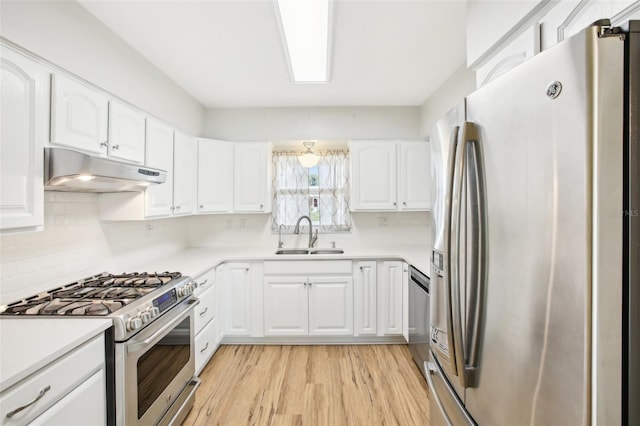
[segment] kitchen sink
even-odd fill
[[[316,254],[343,254],[344,252],[342,249],[330,248],[308,249],[296,248],[290,248],[286,249],[282,247],[275,252],[276,255],[293,255]]]
[[[344,250],[340,249],[332,248],[328,248],[324,249],[311,249],[309,253],[310,254],[344,254]]]
[[[309,254],[309,250],[307,249],[302,249],[296,248],[286,249],[280,248],[282,249],[278,249],[275,253],[277,255],[285,255],[304,254]]]

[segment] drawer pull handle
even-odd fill
[[[207,342],[203,349],[200,350],[201,353],[205,352],[208,348],[209,344],[209,342]]]
[[[201,287],[205,285],[206,283],[207,285],[208,279],[207,277],[202,283],[198,284],[198,287]]]
[[[204,307],[206,308],[198,315],[202,316],[205,315],[208,310],[208,307]]]
[[[39,395],[32,401],[29,403],[25,405],[15,409],[6,414],[6,418],[10,418],[34,404],[44,396],[46,392],[48,392],[51,388],[50,384],[40,391]]]

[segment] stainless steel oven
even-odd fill
[[[157,321],[127,341],[115,343],[115,390],[117,414],[116,424],[130,426],[160,424],[175,424],[179,425],[188,412],[181,408],[192,405],[195,391],[200,382],[194,377],[194,306],[200,301],[189,297],[173,308]]]

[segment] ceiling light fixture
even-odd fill
[[[312,152],[311,149],[315,144],[315,142],[310,141],[306,141],[302,143],[307,149],[305,152],[298,156],[298,160],[301,165],[306,168],[311,168],[317,165],[319,161],[320,157]]]
[[[329,80],[328,50],[329,46],[330,0],[276,0],[274,3],[277,10],[289,61],[290,69],[294,82],[325,82]]]

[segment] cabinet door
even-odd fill
[[[108,108],[109,103],[107,97],[71,79],[56,73],[53,77],[52,96],[52,123],[51,139],[52,143],[100,154],[107,154]]]
[[[352,277],[309,277],[309,335],[353,335],[353,281]]]
[[[174,148],[174,195],[173,193],[174,206],[173,215],[180,215],[191,214],[195,212],[197,177],[197,148],[195,138],[186,135],[175,131]]]
[[[198,213],[229,212],[233,211],[233,144],[226,142],[207,139],[198,139],[197,195]]]
[[[350,150],[352,170],[352,210],[356,211],[373,210],[397,210],[396,177],[396,143],[391,141],[355,141],[350,144]]]
[[[427,210],[431,208],[430,201],[430,144],[425,141],[420,141],[416,142],[399,142],[399,160],[398,164],[399,186],[399,194],[398,201],[400,210]]]
[[[44,198],[43,193],[43,147],[48,137],[48,99],[50,74],[44,67],[11,50],[2,47],[0,51],[0,81],[2,89],[0,96],[1,103],[0,128],[0,229],[31,228],[43,225]]]
[[[380,335],[398,335],[402,334],[403,320],[403,262],[399,261],[384,261],[381,266],[378,279],[378,295],[379,329],[378,331]]]
[[[355,263],[354,274],[354,303],[355,331],[356,335],[376,334],[377,330],[376,302],[377,304],[376,292],[377,279],[376,261],[363,261]]]
[[[244,142],[234,144],[234,210],[237,212],[266,212],[270,210],[270,194],[269,189],[271,186],[269,167],[270,162],[269,153],[269,144],[261,142]]]
[[[106,387],[104,370],[102,369],[95,373],[46,411],[34,420],[30,425],[50,425],[54,426],[58,425],[73,426],[101,426],[106,424]]]
[[[251,316],[252,298],[250,274],[250,263],[230,263],[225,265],[224,269],[225,273],[224,287],[225,307],[225,334],[229,336],[246,336],[251,335],[252,315]]]
[[[173,200],[173,152],[174,132],[172,128],[164,124],[152,119],[148,119],[146,126],[146,149],[145,164],[150,167],[156,168],[167,171],[167,179],[165,183],[151,186],[145,190],[145,217],[161,217],[170,216],[172,212]]]
[[[298,335],[308,335],[308,287],[307,277],[299,277],[271,278],[264,278],[264,332],[265,336],[274,335],[285,335],[289,336]]]
[[[109,105],[109,126],[108,139],[109,143],[108,150],[109,156],[117,159],[142,164],[145,158],[145,118],[141,113],[112,100]]]
[[[195,367],[196,375],[199,375],[219,345],[218,346],[216,321],[214,318],[196,335],[194,340],[195,348]]]

